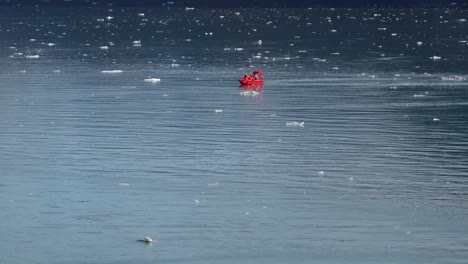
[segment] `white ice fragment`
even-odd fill
[[[39,55],[26,55],[26,58],[31,59],[35,59],[39,58]]]
[[[322,176],[326,173],[324,171],[318,171],[318,176]]]
[[[98,17],[97,22],[103,22],[106,21],[102,18],[99,18]]]
[[[121,73],[124,71],[120,70],[102,70],[101,73]]]
[[[160,78],[148,78],[144,79],[145,82],[156,83],[160,82]]]
[[[430,59],[435,60],[439,60],[442,58],[439,56],[433,56],[431,57],[430,58]]]
[[[103,50],[108,50],[108,46],[101,46],[100,49]]]
[[[114,18],[111,16],[107,16],[106,19],[110,21],[111,20]]]
[[[458,19],[457,22],[465,22],[468,20],[466,19]]]
[[[238,16],[240,15],[240,12],[235,12],[234,14]]]
[[[447,81],[464,81],[468,78],[464,76],[455,75],[451,75],[447,77],[441,77],[442,80]]]
[[[129,183],[126,183],[122,182],[124,183],[119,183],[120,186],[129,186]]]
[[[55,43],[48,43],[48,46],[55,46]]]
[[[245,91],[241,91],[240,94],[242,96],[255,96],[259,95],[259,92],[251,90],[247,90]]]
[[[194,7],[186,7],[185,10],[189,11],[190,10],[194,10]]]
[[[378,28],[379,31],[383,31],[387,30],[387,28]]]
[[[200,201],[195,199],[194,202],[196,204],[200,204]]]
[[[215,113],[220,113],[224,111],[221,109],[215,109]]]
[[[433,118],[434,119],[432,121],[436,122],[441,120],[438,118]]]
[[[391,36],[397,36],[397,33],[391,33]]]
[[[243,48],[236,48],[233,50],[239,51],[243,51]]]
[[[58,70],[53,70],[54,73],[60,73],[62,71]]]
[[[144,17],[146,15],[143,13],[138,13],[138,16]]]
[[[423,43],[424,42],[418,41],[416,44],[419,46],[421,46]]]
[[[304,127],[304,122],[290,121],[291,122],[286,122],[286,126],[291,127]]]
[[[337,32],[337,30],[333,29],[329,31],[333,33]]]
[[[257,43],[258,45],[262,45],[262,40],[258,40]]]

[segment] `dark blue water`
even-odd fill
[[[460,9],[176,9],[7,7],[1,9],[0,35],[0,263],[465,263],[468,258],[468,107],[467,10]],[[256,69],[263,69],[265,80],[264,90],[244,91],[236,80]],[[158,242],[148,246],[135,240],[150,236]],[[160,78],[153,83],[144,79]]]

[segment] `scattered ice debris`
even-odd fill
[[[215,113],[220,113],[224,111],[221,109],[215,109]]]
[[[139,239],[136,241],[141,242],[145,243],[150,244],[154,242],[158,242],[155,240],[154,240],[151,238],[147,236],[147,237],[142,238],[144,239]]]
[[[103,50],[108,50],[108,46],[101,46],[100,49]]]
[[[286,126],[291,127],[304,127],[304,122],[290,121],[291,122],[286,122]]]
[[[259,92],[251,90],[247,90],[245,91],[241,91],[240,94],[242,96],[255,96],[259,95]]]
[[[318,171],[318,176],[322,176],[326,173],[324,171]]]
[[[39,58],[39,55],[26,55],[26,58],[31,59],[35,59]]]
[[[124,71],[120,70],[102,70],[101,73],[121,73]]]
[[[49,43],[47,44],[50,48],[50,46],[55,46],[57,44],[53,43]]]
[[[193,10],[194,10],[194,7],[186,7],[185,9],[186,11]]]
[[[451,75],[446,77],[441,77],[442,80],[447,81],[463,81],[467,80],[467,77],[463,76],[455,75]]]
[[[141,40],[135,40],[132,42],[133,46],[138,47],[142,46],[141,45]]]
[[[397,36],[397,33],[391,33],[391,36],[395,36],[393,37]]]
[[[468,20],[466,19],[457,19],[457,22],[465,22]]]
[[[179,67],[180,65],[176,63],[172,63],[171,66],[172,67]]]
[[[438,118],[433,118],[434,119],[432,121],[436,122],[441,120]]]
[[[156,83],[160,82],[160,78],[148,78],[144,79],[145,82]]]
[[[109,16],[107,16],[106,19],[110,21],[111,20],[115,17]]]
[[[439,56],[433,56],[429,58],[435,61],[435,60],[439,60],[442,58]]]

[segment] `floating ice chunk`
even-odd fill
[[[121,73],[124,71],[120,70],[102,70],[101,73],[112,73],[110,74],[117,73]]]
[[[421,46],[423,43],[424,42],[418,41],[416,44],[419,46]]]
[[[439,56],[433,56],[431,57],[430,58],[430,59],[435,60],[439,60],[442,58]]]
[[[60,70],[53,70],[54,73],[60,73],[62,71]]]
[[[129,183],[119,183],[120,186],[129,186]]]
[[[336,52],[335,53],[331,53],[331,55],[340,55],[340,53]]]
[[[391,33],[391,36],[397,36],[397,33]]]
[[[37,40],[33,38],[29,40],[32,42],[35,42]]]
[[[220,113],[224,111],[221,109],[215,109],[215,113]]]
[[[55,46],[57,44],[53,43],[49,43],[46,45],[51,46]]]
[[[438,118],[433,118],[434,119],[432,121],[436,122],[441,120]]]
[[[39,58],[39,55],[26,55],[26,58],[31,59],[35,59]]]
[[[426,95],[422,94],[414,94],[413,97],[416,98],[423,97]]]
[[[135,40],[133,41],[132,42],[133,46],[138,47],[142,46],[141,45],[141,40]]]
[[[99,18],[98,17],[97,22],[103,22],[106,21],[102,18]]]
[[[335,66],[336,67],[331,68],[334,70],[338,70],[339,68]]]
[[[234,14],[238,16],[240,15],[240,12],[235,12]]]
[[[286,126],[291,127],[304,127],[304,122],[290,121],[291,122],[286,122]]]
[[[101,46],[100,49],[103,50],[108,50],[108,46]]]
[[[454,75],[450,75],[452,76],[445,77],[441,77],[442,80],[447,81],[465,81],[467,78],[464,76]]]
[[[144,79],[145,82],[156,83],[160,82],[160,78],[148,78]]]
[[[106,19],[110,21],[111,20],[115,17],[109,16],[107,16]]]
[[[337,30],[333,29],[329,31],[333,33],[337,32]]]
[[[209,183],[208,186],[212,186],[219,187],[220,183],[219,185],[219,182],[215,182],[213,183]]]
[[[171,66],[172,67],[179,67],[180,65],[176,63],[172,63]]]
[[[198,205],[199,203],[200,205],[200,201],[196,199],[195,198],[194,203]]]
[[[243,48],[236,48],[233,50],[239,51],[243,51]]]
[[[138,13],[138,16],[144,17],[146,15],[143,13]]]
[[[322,176],[326,173],[325,172],[321,170],[322,171],[318,171],[318,176]]]
[[[468,20],[466,19],[457,19],[457,22],[465,22]]]
[[[378,28],[379,31],[383,31],[387,30],[387,28]]]
[[[259,95],[259,92],[251,90],[249,91],[241,91],[240,94],[242,96],[255,96]]]
[[[185,10],[189,11],[190,10],[194,10],[194,7],[186,7]]]
[[[262,45],[262,40],[258,40],[257,43],[258,45]]]
[[[145,243],[150,244],[154,242],[158,242],[157,241],[152,239],[153,238],[147,237],[142,238],[144,239],[139,239],[136,241]]]

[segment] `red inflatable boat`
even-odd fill
[[[256,86],[262,86],[264,83],[263,75],[261,70],[256,70],[258,71],[254,71],[252,75],[250,75],[246,74],[243,79],[240,79],[239,81],[241,85]]]

